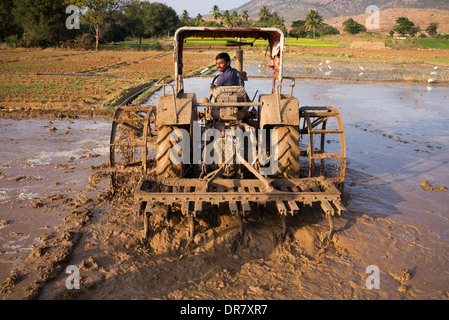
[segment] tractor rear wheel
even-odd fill
[[[298,128],[294,126],[277,126],[272,129],[277,129],[278,135],[278,165],[277,176],[281,177],[290,178],[294,178],[298,176],[300,169],[300,147],[299,142],[300,136]]]
[[[172,160],[170,155],[171,155],[173,148],[182,138],[181,134],[176,134],[175,130],[179,127],[173,126],[162,126],[158,128],[157,146],[156,161],[156,175],[160,177],[183,177],[183,164],[181,163],[176,164]],[[178,142],[173,141],[170,138],[174,131],[178,138]],[[177,154],[181,157],[181,151]]]

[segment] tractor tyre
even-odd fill
[[[170,138],[172,133],[178,127],[174,126],[162,126],[158,128],[157,144],[156,161],[156,175],[159,177],[163,177],[167,178],[172,177],[183,177],[183,164],[181,163],[177,164],[172,161],[170,156],[173,148],[177,142],[171,140]],[[178,135],[179,139],[181,139],[181,135]],[[181,156],[180,151],[179,151],[178,155]]]
[[[300,146],[299,142],[300,136],[298,128],[294,126],[277,126],[273,129],[277,129],[278,135],[278,168],[276,176],[284,178],[294,178],[298,177],[300,169]]]

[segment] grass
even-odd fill
[[[413,41],[419,45],[430,48],[449,49],[449,40],[441,39],[416,39]]]
[[[420,59],[420,60],[428,62],[432,62],[440,64],[449,64],[449,58],[424,58]]]
[[[286,38],[285,41],[286,46],[296,46],[317,47],[343,47],[343,45],[342,45],[327,41],[318,39],[317,40],[304,38],[295,39],[293,38]]]

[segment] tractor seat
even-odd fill
[[[249,99],[245,90],[243,86],[221,86],[211,90],[211,99],[210,97],[211,102],[248,102]]]

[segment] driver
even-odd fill
[[[230,66],[231,62],[230,57],[228,53],[222,52],[216,56],[216,66],[219,72],[221,73],[216,80],[215,85],[211,85],[211,89],[222,86],[244,86],[243,81],[238,71]]]

